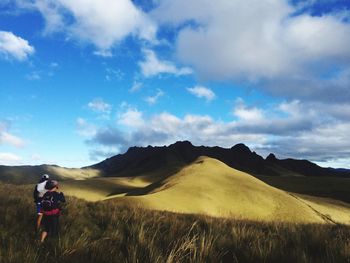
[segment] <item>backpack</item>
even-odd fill
[[[55,209],[57,209],[57,203],[54,197],[54,192],[46,192],[43,197],[42,201],[41,202],[41,206],[43,210],[44,211],[46,212],[51,211]]]

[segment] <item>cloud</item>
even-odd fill
[[[153,96],[146,97],[145,100],[149,105],[153,105],[157,103],[160,97],[164,96],[164,92],[162,90],[158,90],[156,94]]]
[[[124,76],[124,73],[119,69],[106,68],[106,74],[105,79],[108,81],[110,81],[114,79],[118,80],[122,80]]]
[[[55,32],[64,32],[69,39],[73,39],[84,42],[91,43],[97,48],[95,55],[110,56],[112,47],[119,43],[128,36],[135,36],[141,39],[151,42],[156,42],[156,25],[145,13],[134,5],[132,1],[128,0],[120,0],[116,1],[112,0],[77,0],[73,1],[67,0],[35,0],[27,1],[17,0],[18,7],[40,11],[46,22],[44,34],[49,34]]]
[[[0,121],[0,145],[3,144],[10,145],[19,148],[24,146],[25,144],[24,140],[21,138],[10,133],[8,125],[5,123]]]
[[[133,93],[138,91],[142,88],[143,84],[143,83],[135,81],[134,82],[132,86],[129,90],[129,92]]]
[[[110,114],[109,113],[111,112],[112,106],[109,104],[103,101],[103,99],[99,98],[95,98],[90,102],[88,103],[88,107],[95,112],[102,113]]]
[[[187,88],[188,91],[192,94],[199,98],[204,98],[208,101],[214,100],[216,96],[215,94],[211,89],[201,86],[196,86],[192,88]]]
[[[82,136],[85,137],[91,137],[95,135],[97,131],[97,127],[89,122],[83,118],[78,117],[76,121],[77,129],[77,133]]]
[[[272,104],[262,109],[256,106],[249,106],[240,98],[233,109],[233,119],[229,121],[216,120],[207,115],[201,115],[187,114],[181,118],[173,114],[166,112],[159,113],[148,117],[135,108],[127,108],[120,115],[116,124],[102,127],[88,140],[93,147],[101,145],[105,147],[114,147],[116,153],[120,153],[132,146],[167,145],[179,140],[189,140],[196,145],[202,145],[230,147],[237,143],[245,143],[260,154],[264,156],[271,152],[275,153],[279,158],[290,158],[308,159],[323,165],[340,164],[340,160],[347,160],[350,153],[349,148],[348,131],[350,127],[350,119],[348,115],[342,115],[343,119],[338,119],[339,109],[325,103],[303,103],[299,101],[286,101],[276,104]],[[339,166],[347,167],[346,162]]]
[[[331,13],[315,16],[305,13],[297,13],[298,8],[285,1],[235,0],[230,1],[222,0],[216,1],[204,0],[180,0],[176,1],[166,0],[160,0],[158,6],[151,13],[152,17],[161,25],[170,26],[179,29],[176,39],[175,54],[179,61],[194,68],[200,78],[215,80],[228,80],[238,82],[244,82],[249,81],[275,95],[287,96],[292,99],[301,98],[311,100],[321,99],[326,100],[327,96],[335,97],[347,90],[350,79],[348,72],[350,67],[350,24],[345,22],[343,18],[337,14]],[[341,83],[337,80],[339,75],[343,74]],[[338,73],[333,75],[329,72]]]
[[[200,145],[215,145],[232,146],[231,144],[235,142],[248,142],[261,143],[265,140],[263,136],[256,134],[234,134],[228,129],[231,123],[225,123],[217,122],[210,117],[205,115],[186,115],[181,119],[176,116],[166,112],[161,113],[148,118],[144,118],[142,113],[135,109],[133,110],[127,110],[123,116],[136,116],[135,121],[118,121],[119,128],[113,126],[109,126],[101,128],[97,132],[89,141],[89,145],[98,145],[115,147],[121,152],[126,151],[131,146],[163,145],[172,143],[179,140],[190,140],[194,143]],[[122,131],[123,125],[126,128],[133,128]],[[125,118],[120,118],[120,120],[125,120]]]
[[[152,77],[157,75],[166,73],[167,74],[173,74],[179,76],[192,74],[192,70],[189,68],[185,67],[181,68],[177,68],[172,62],[168,61],[162,61],[158,59],[154,51],[148,49],[144,49],[143,52],[145,56],[145,60],[138,63],[141,69],[142,74],[146,77]]]
[[[245,103],[239,103],[239,105],[234,108],[234,110],[233,114],[239,118],[241,120],[251,122],[259,122],[263,120],[264,118],[264,114],[262,110],[255,107],[251,108],[245,107],[247,106],[243,104]]]
[[[12,153],[8,153],[0,152],[0,165],[17,165],[21,164],[22,159],[23,158],[19,156]]]
[[[38,71],[35,71],[31,72],[32,73],[26,75],[26,78],[29,80],[40,80],[41,78],[41,76],[39,72]]]
[[[11,32],[4,31],[0,31],[0,56],[2,56],[8,59],[12,59],[11,58],[15,59],[19,61],[23,61],[27,59],[30,55],[32,55],[35,51],[34,47],[29,44],[28,41],[20,37],[15,35]]]
[[[143,119],[142,112],[131,108],[119,115],[118,119],[118,123],[122,125],[127,126],[132,128],[136,128],[144,125],[144,121]]]

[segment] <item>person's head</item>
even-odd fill
[[[45,189],[46,189],[50,191],[57,189],[58,189],[58,182],[55,180],[49,180],[46,182]]]
[[[41,177],[40,182],[43,182],[48,180],[49,179],[49,175],[47,174],[43,174]]]

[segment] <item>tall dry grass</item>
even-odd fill
[[[48,240],[43,246],[35,242],[34,223],[35,215],[31,195],[31,186],[19,186],[0,184],[0,263],[24,262],[28,263],[41,262],[70,262],[74,263],[87,262],[109,263],[114,262],[165,262],[169,263],[176,262],[350,262],[350,230],[349,226],[333,225],[310,225],[271,223],[263,223],[222,219],[191,215],[184,215],[162,212],[155,212],[132,207],[120,206],[112,201],[92,203],[70,197],[61,217],[61,235],[59,240]]]

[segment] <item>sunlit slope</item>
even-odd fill
[[[107,199],[112,196],[124,195],[131,191],[135,191],[143,188],[150,184],[149,181],[145,180],[141,178],[131,178],[127,177],[115,178],[117,177],[105,178],[102,177],[98,178],[94,178],[83,180],[72,180],[64,181],[60,182],[60,186],[62,191],[67,195],[69,195],[84,199],[88,201],[99,201]]]
[[[304,202],[288,193],[270,186],[248,174],[234,169],[217,160],[206,157],[200,157],[197,161],[183,169],[179,172],[165,180],[161,186],[155,188],[147,193],[138,196],[116,197],[115,201],[141,205],[150,209],[163,210],[184,213],[196,213],[222,217],[232,217],[245,219],[269,221],[308,222],[315,222],[324,223],[325,221],[318,213],[313,210],[307,202]]]
[[[43,174],[50,174],[51,179],[62,180],[79,180],[97,177],[101,176],[101,172],[99,170],[91,168],[86,168],[82,169],[76,168],[66,168],[53,165],[40,165],[38,166],[0,166],[0,182],[12,183],[17,184],[30,184],[37,183],[40,179]]]

